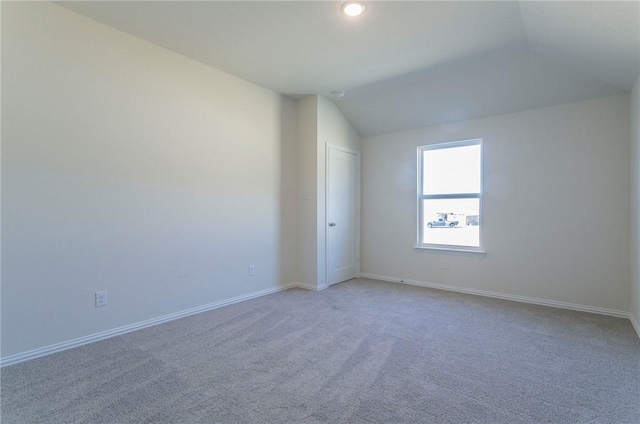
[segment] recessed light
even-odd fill
[[[351,1],[347,2],[342,5],[342,9],[345,14],[349,16],[358,16],[362,14],[365,10],[365,6],[363,3],[355,1]]]

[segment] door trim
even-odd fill
[[[356,212],[354,217],[356,254],[356,268],[355,277],[357,278],[360,274],[360,246],[361,194],[361,160],[360,151],[345,147],[329,143],[325,143],[325,207],[324,238],[325,262],[324,260],[325,275],[324,288],[330,287],[329,280],[329,245],[328,241],[329,205],[329,156],[330,150],[335,150],[355,155],[356,159],[356,195],[355,204]]]

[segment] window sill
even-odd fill
[[[444,253],[460,254],[474,256],[479,256],[483,257],[486,256],[486,251],[480,249],[466,248],[447,247],[425,246],[414,246],[414,249]]]

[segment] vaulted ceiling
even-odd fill
[[[366,13],[356,19],[341,14],[341,1],[85,1],[56,3],[95,20],[277,92],[295,97],[316,93],[332,98],[362,136],[367,136],[512,112],[617,94],[630,90],[640,74],[640,3],[635,1],[569,2],[483,1],[458,2],[420,1],[368,1]],[[345,90],[346,96],[337,99],[329,93],[334,90]]]

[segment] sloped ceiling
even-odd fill
[[[528,49],[517,49],[512,51],[493,52],[426,69],[415,73],[354,89],[349,95],[337,100],[340,109],[349,118],[362,136],[383,134],[432,125],[456,122],[471,119],[509,113],[622,93],[621,89],[598,80],[584,73],[564,66]]]
[[[640,72],[640,2],[440,2],[368,1],[366,13],[355,19],[344,16],[340,11],[341,1],[225,2],[181,1],[92,2],[56,2],[92,19],[293,98],[316,93],[332,98],[362,136],[368,136],[582,100],[629,91]],[[344,90],[348,93],[338,100],[330,95],[331,90]]]
[[[605,2],[521,2],[520,6],[526,33],[532,50],[551,58],[564,65],[584,72],[605,82],[629,91],[633,86],[640,72],[640,1],[623,2],[607,1]]]

